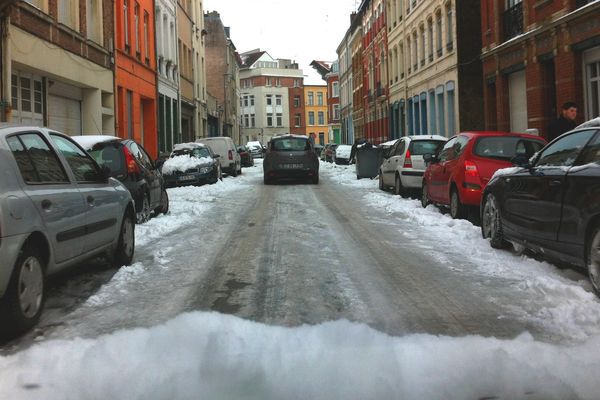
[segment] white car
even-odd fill
[[[396,195],[405,195],[408,189],[420,189],[422,184],[422,179],[427,165],[423,159],[423,154],[435,154],[438,147],[443,145],[447,140],[447,138],[439,135],[415,135],[401,137],[388,152],[387,157],[383,161],[379,171],[379,189],[385,190],[391,187]]]
[[[221,166],[221,170],[234,177],[242,173],[241,158],[233,141],[230,137],[220,136],[222,137],[210,137],[197,139],[196,142],[204,144],[210,147],[212,151],[215,155],[219,155],[219,159]]]
[[[264,157],[264,153],[265,149],[259,141],[248,141],[246,145],[246,146],[250,151],[252,157],[255,158],[259,157],[262,158]]]
[[[334,160],[335,164],[350,164],[350,157],[352,146],[350,145],[341,144],[336,147],[334,154]]]

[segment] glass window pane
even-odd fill
[[[78,182],[83,182],[96,181],[98,178],[98,171],[94,162],[89,155],[79,148],[76,144],[61,136],[55,135],[51,135],[52,140],[66,159],[72,170]]]
[[[34,177],[28,175],[27,178],[23,169],[21,172],[26,182],[69,182],[68,178],[56,154],[40,135],[33,133],[20,135],[18,137],[23,144],[26,150],[31,163],[37,173],[37,178],[34,180],[26,180]]]
[[[551,166],[572,166],[580,152],[585,145],[590,139],[595,132],[593,129],[588,131],[581,131],[563,137],[544,150],[536,164],[536,167]]]

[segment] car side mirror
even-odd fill
[[[530,162],[528,158],[524,155],[517,155],[511,159],[511,163],[519,167],[526,168],[530,168]]]
[[[109,167],[105,165],[101,165],[100,168],[98,176],[98,179],[102,182],[107,182],[110,177],[112,173],[112,172]]]

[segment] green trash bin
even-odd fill
[[[375,147],[366,145],[357,148],[356,153],[356,163],[355,163],[357,179],[366,178],[374,178],[378,175],[382,160],[382,147]]]

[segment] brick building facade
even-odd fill
[[[600,112],[599,84],[600,64],[600,2],[584,0],[543,1],[537,0],[488,0],[481,2],[482,32],[482,54],[484,81],[485,127],[490,130],[521,131],[530,128],[536,128],[542,136],[546,136],[548,123],[557,115],[563,102],[574,101],[579,105],[578,122],[598,116]]]

